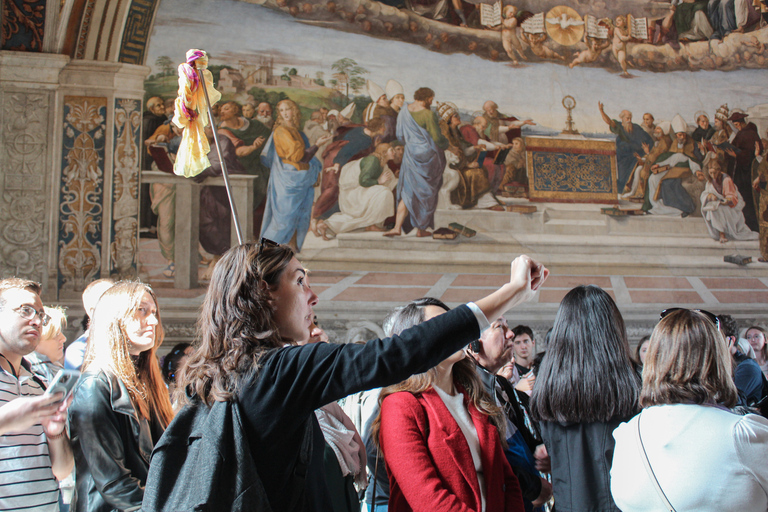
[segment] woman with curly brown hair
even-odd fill
[[[548,274],[547,270],[524,255],[513,261],[510,281],[488,297],[453,310],[391,338],[371,341],[363,345],[319,343],[300,346],[296,343],[307,339],[318,299],[309,285],[307,272],[289,247],[264,240],[258,245],[246,244],[230,249],[216,265],[200,316],[200,343],[182,373],[178,391],[187,404],[178,417],[184,417],[190,408],[211,407],[217,402],[229,402],[241,411],[242,432],[272,510],[332,510],[323,475],[324,439],[313,414],[317,408],[358,391],[392,384],[427,370],[477,338],[487,318],[496,318],[515,305],[531,298]],[[309,457],[303,465],[302,448],[308,429],[313,443]],[[187,443],[187,439],[167,439],[162,443]],[[227,503],[216,503],[218,509],[228,509]],[[158,491],[163,492],[162,483],[157,483]]]
[[[266,205],[261,230],[261,235],[281,243],[288,244],[299,252],[309,228],[311,211],[314,196],[313,187],[322,168],[322,163],[314,156],[320,146],[329,140],[331,136],[321,137],[311,148],[307,137],[300,131],[301,115],[297,103],[287,99],[279,102],[277,106],[278,116],[273,132],[262,152],[261,158],[263,163],[270,171]]]
[[[415,375],[400,383],[383,389],[380,395],[381,412],[372,427],[372,438],[378,440],[389,475],[389,511],[454,511],[458,510],[495,511],[524,511],[520,486],[503,452],[501,441],[504,437],[505,426],[500,410],[487,394],[476,372],[475,362],[460,349],[426,372]],[[450,309],[438,299],[425,298],[412,302],[394,317],[395,332],[445,314]]]
[[[74,391],[74,398],[69,410],[71,438],[76,465],[76,491],[72,507],[73,511],[102,512],[117,510],[134,510],[141,507],[149,465],[149,455],[174,415],[156,356],[156,350],[162,343],[164,335],[154,292],[146,285],[135,282],[119,282],[102,295],[94,311],[83,367],[83,375]]]

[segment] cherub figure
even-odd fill
[[[530,34],[524,31],[521,34],[523,40],[530,46],[532,52],[537,56],[543,59],[553,59],[566,60],[566,58],[547,47],[544,44],[547,38],[547,33],[534,34]]]
[[[582,64],[591,63],[597,60],[605,49],[609,47],[612,43],[608,40],[602,40],[589,36],[586,39],[587,49],[578,53],[569,65],[571,69],[577,65]]]
[[[612,43],[612,52],[622,69],[621,77],[631,77],[627,70],[627,44],[631,39],[631,34],[628,26],[627,25],[627,17],[619,15],[615,18],[613,30]]]
[[[501,26],[501,35],[503,47],[509,57],[515,65],[520,64],[515,55],[515,51],[523,60],[527,60],[524,54],[524,48],[517,35],[518,23],[517,15],[518,11],[517,7],[513,5],[507,5],[503,11],[503,20]]]

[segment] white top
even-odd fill
[[[616,429],[613,434],[616,442],[611,471],[611,492],[618,507],[624,512],[657,511],[666,510],[645,469],[637,443],[637,420],[641,417],[641,434],[646,453],[661,488],[676,511],[719,511],[729,510],[765,512],[768,508],[768,419],[752,414],[740,416],[719,408],[698,405],[676,404],[650,407]]]
[[[461,392],[454,395],[449,395],[437,386],[432,387],[438,394],[457,423],[468,443],[472,458],[476,471],[481,495],[482,511],[485,512],[486,508],[486,493],[481,455],[481,450],[477,431],[467,409],[464,404],[464,396]]]

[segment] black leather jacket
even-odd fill
[[[101,371],[83,375],[75,390],[73,402],[68,409],[71,439],[76,468],[76,489],[70,509],[76,512],[132,511],[141,508],[151,452],[155,443],[162,434],[162,428],[156,422],[140,419],[124,384],[113,375]]]

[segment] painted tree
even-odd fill
[[[340,83],[346,85],[346,96],[349,97],[349,93],[350,87],[355,93],[365,85],[365,79],[361,76],[370,72],[356,63],[356,61],[350,58],[342,58],[332,64],[332,69],[337,72],[332,76]]]
[[[173,73],[174,69],[174,62],[170,57],[166,56],[159,56],[156,60],[155,65],[162,69],[163,75],[169,75]]]

